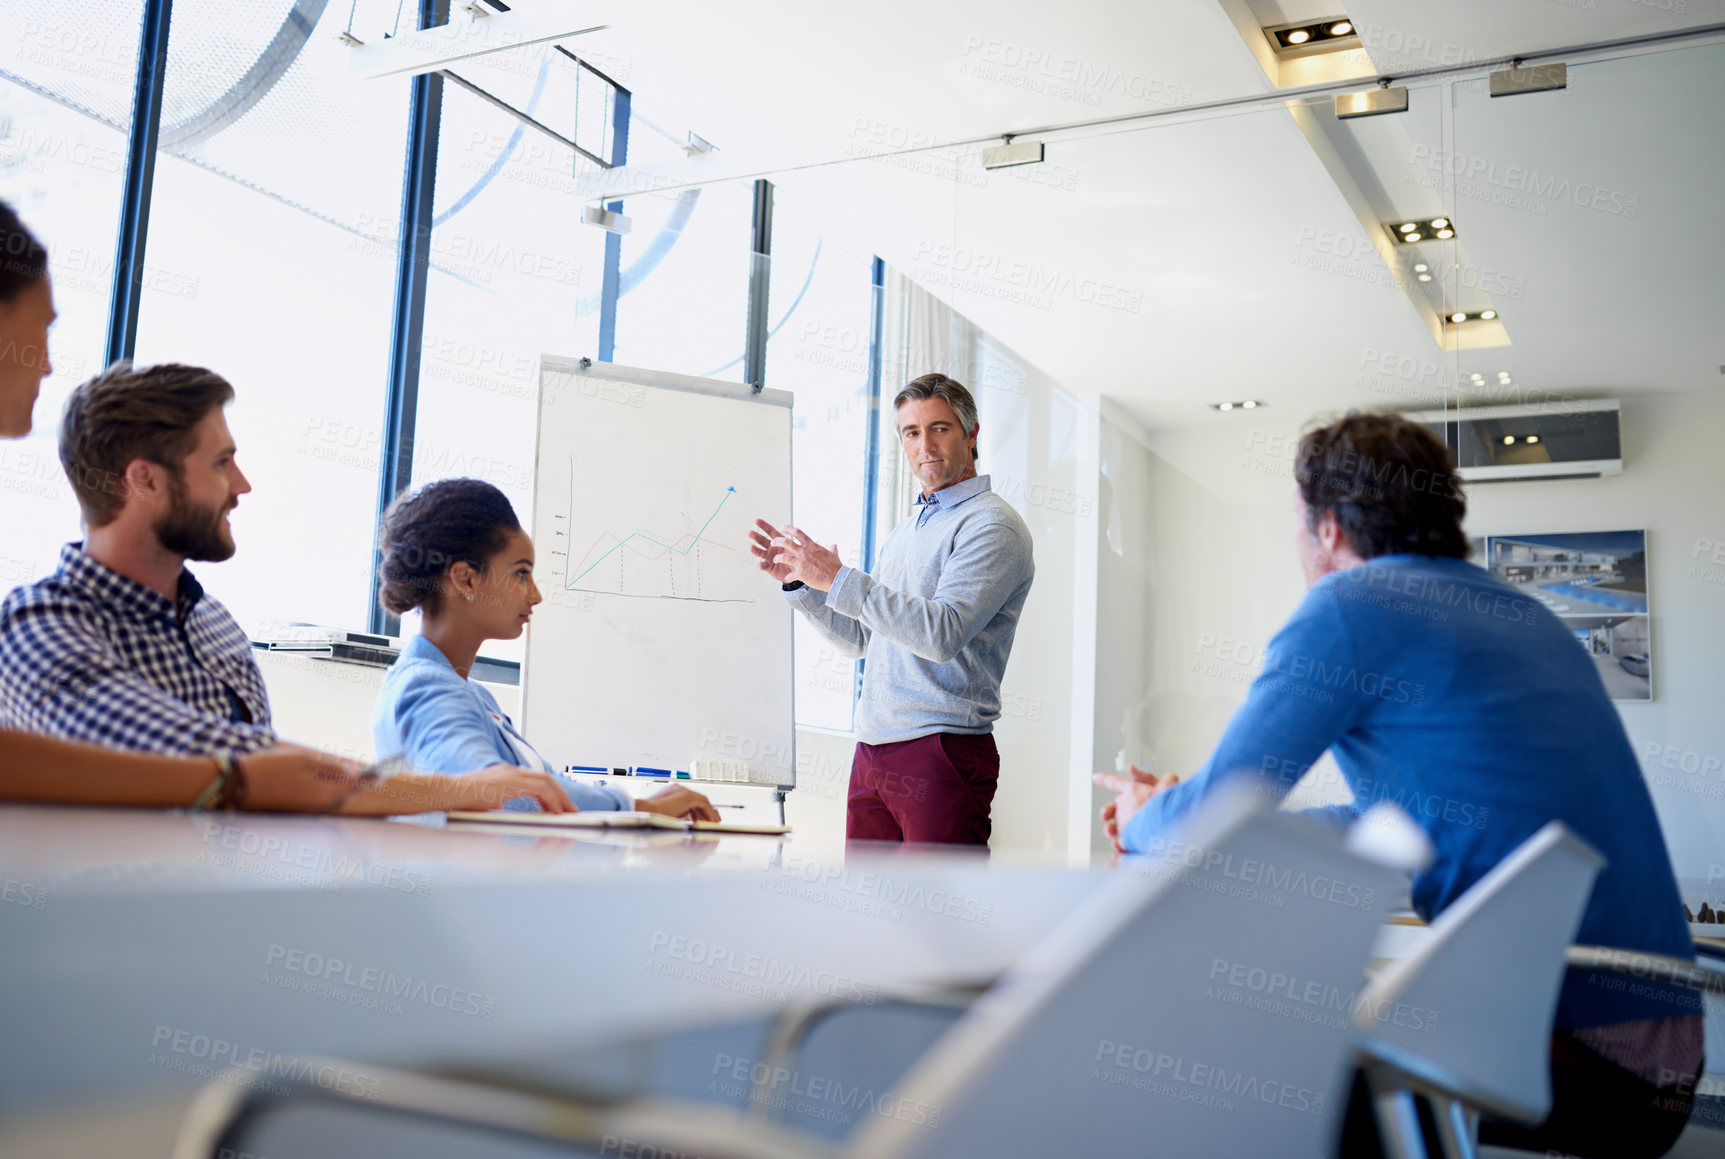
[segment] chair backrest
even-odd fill
[[[782,1050],[766,1055],[772,1066],[757,1068],[749,1109],[760,1117],[831,1140],[845,1139],[881,1111],[876,1095],[890,1092],[923,1054],[965,1014],[976,995],[916,1000],[891,999],[871,1004],[831,1004],[792,1021]],[[811,1092],[819,1092],[823,1098],[800,1097]]]
[[[1207,802],[1181,831],[1145,858],[1099,878],[1096,895],[981,997],[908,1073],[853,1136],[847,1155],[860,1159],[901,1159],[966,1154],[1159,1153],[1219,1157],[1323,1156],[1346,1102],[1351,1036],[1347,1006],[1363,984],[1363,970],[1394,879],[1393,871],[1346,854],[1340,834],[1305,819],[1270,812],[1263,798],[1237,786]]]
[[[1565,958],[1604,858],[1558,822],[1543,827],[1479,880],[1431,923],[1428,940],[1413,953],[1384,968],[1368,987],[1353,1021],[1364,1037],[1363,1049],[1425,1083],[1475,1106],[1528,1123],[1542,1121],[1551,1106],[1549,1054],[1553,1018],[1565,967]]]

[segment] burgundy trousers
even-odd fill
[[[998,779],[999,755],[992,735],[937,733],[907,741],[876,745],[857,743],[849,786],[846,832],[847,840],[987,845],[991,831],[990,810]]]

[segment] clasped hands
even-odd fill
[[[1153,796],[1178,782],[1178,776],[1173,774],[1160,778],[1135,766],[1129,766],[1129,774],[1125,776],[1103,772],[1094,773],[1093,780],[1095,784],[1116,794],[1116,800],[1105,805],[1100,812],[1105,832],[1118,853],[1127,852],[1121,842],[1121,835],[1126,824]]]
[[[836,544],[824,548],[797,527],[787,525],[782,531],[763,519],[756,519],[756,529],[750,532],[751,552],[760,562],[759,567],[782,584],[800,581],[812,588],[825,592],[830,590],[843,563]]]

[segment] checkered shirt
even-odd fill
[[[14,589],[0,607],[0,727],[136,751],[188,755],[243,754],[275,744],[266,692],[247,637],[224,606],[206,594],[190,572],[182,570],[175,602],[99,564],[76,543],[63,546],[58,569],[43,580]]]

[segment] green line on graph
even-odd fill
[[[720,502],[700,529],[690,539],[689,545],[684,548],[678,548],[662,542],[640,532],[633,532],[609,549],[578,575],[568,582],[567,587],[572,587],[612,554],[628,544],[631,540],[640,539],[681,555],[687,556],[700,541],[703,534],[715,519],[727,500],[735,491],[735,486],[729,486],[721,498]]]

